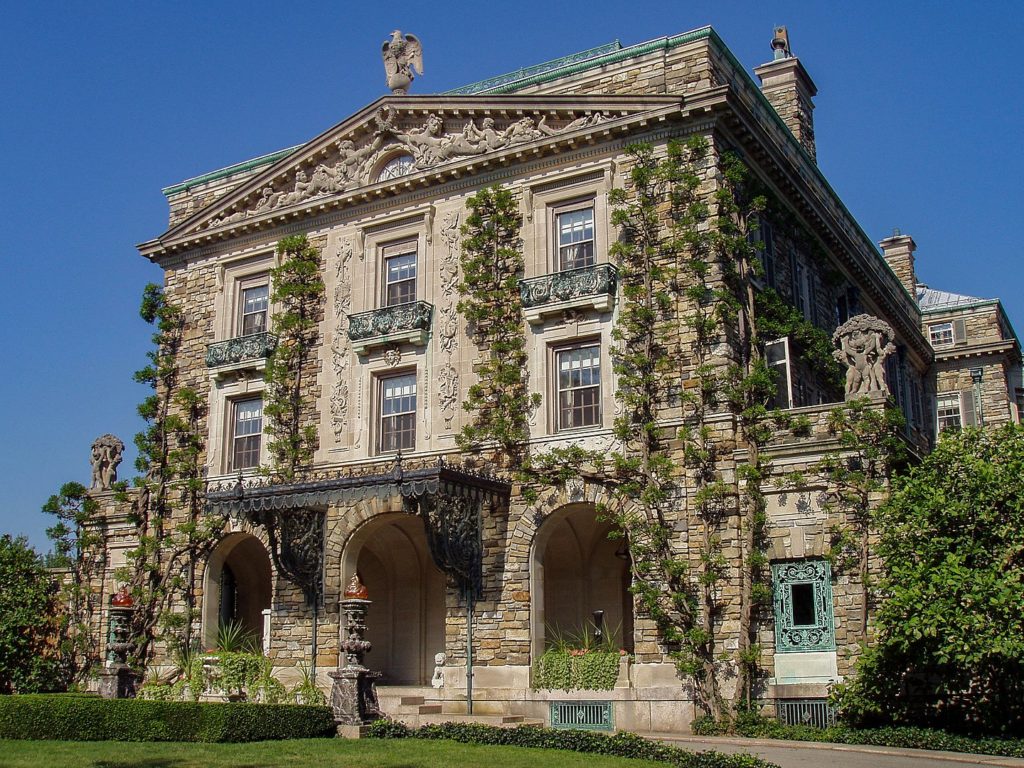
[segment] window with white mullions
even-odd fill
[[[263,284],[249,287],[243,287],[241,293],[241,335],[248,335],[267,331],[267,321],[269,302],[269,284]]]
[[[262,411],[263,401],[261,397],[236,401],[233,404],[232,435],[232,458],[230,471],[252,468],[258,466],[260,462],[260,454],[263,418]]]
[[[952,392],[954,393],[939,394],[936,399],[937,409],[937,430],[940,433],[948,429],[960,429],[962,425],[961,408],[961,397],[959,392]]]
[[[768,404],[775,409],[788,409],[793,407],[793,393],[788,336],[781,339],[765,343],[764,348],[765,362],[774,375],[776,386],[775,398]]]
[[[931,345],[935,347],[952,345],[954,342],[954,331],[952,322],[940,323],[929,325],[929,333]]]
[[[383,453],[414,450],[416,439],[416,410],[417,388],[415,372],[379,379],[379,412],[380,416],[379,431],[379,452]]]
[[[595,263],[594,218],[594,207],[587,207],[558,213],[556,217],[556,229],[558,249],[558,270],[563,271],[591,266]]]
[[[391,306],[416,301],[417,255],[414,242],[400,246],[391,246],[384,250],[385,306]]]
[[[560,350],[556,351],[556,364],[558,373],[557,386],[557,429],[564,430],[599,425],[601,420],[600,395],[601,366],[600,357],[600,345],[594,344]]]

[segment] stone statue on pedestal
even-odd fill
[[[121,463],[124,445],[120,439],[111,434],[106,434],[97,438],[92,445],[90,458],[92,471],[90,490],[109,491],[117,479],[116,468]]]
[[[413,69],[418,75],[423,75],[422,47],[419,40],[413,34],[408,34],[403,38],[400,30],[394,30],[390,40],[384,42],[382,52],[387,78],[387,85],[395,95],[405,95],[414,78]]]
[[[887,356],[895,350],[893,329],[885,321],[871,315],[861,314],[850,319],[836,329],[832,338],[839,347],[832,355],[847,367],[846,384],[846,398],[850,399],[875,393],[887,395],[889,391],[885,379],[883,364]]]

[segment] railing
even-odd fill
[[[520,296],[524,309],[591,296],[603,295],[614,296],[617,282],[617,270],[613,265],[605,263],[550,274],[534,278],[520,280]]]
[[[434,305],[421,301],[415,301],[355,314],[349,316],[348,334],[352,342],[413,331],[429,332]]]
[[[206,366],[211,368],[265,358],[276,348],[278,337],[268,332],[262,332],[229,339],[225,341],[213,343],[207,346],[206,359]]]

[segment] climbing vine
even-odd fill
[[[318,324],[322,317],[325,286],[321,275],[319,250],[309,242],[305,234],[283,238],[276,247],[281,263],[271,271],[272,302],[282,310],[272,315],[271,326],[278,337],[277,346],[268,357],[265,378],[267,385],[264,407],[267,423],[264,430],[269,437],[268,449],[271,459],[271,472],[283,480],[294,480],[301,467],[310,463],[318,443],[317,429],[309,413],[309,403],[303,393],[303,379],[315,358],[315,345],[319,337]]]
[[[477,382],[470,386],[463,407],[472,414],[472,419],[456,438],[463,450],[478,450],[485,444],[496,444],[499,464],[518,468],[522,463],[529,434],[528,415],[539,402],[539,396],[529,394],[526,380],[527,358],[518,280],[523,276],[523,260],[520,241],[521,216],[512,193],[496,186],[482,190],[467,201],[470,212],[461,230],[463,236],[461,257],[462,279],[458,287],[461,298],[457,308],[467,319],[471,333],[481,354],[476,366]]]
[[[822,511],[845,522],[831,527],[828,558],[836,572],[853,571],[860,586],[858,635],[861,641],[866,641],[869,619],[871,584],[871,559],[870,534],[873,527],[873,511],[882,495],[887,492],[894,467],[907,458],[906,444],[901,434],[904,426],[904,418],[898,409],[888,406],[880,408],[868,398],[860,398],[846,403],[831,410],[828,417],[828,432],[838,439],[838,448],[823,455],[815,470],[828,481]]]
[[[132,506],[129,518],[137,527],[138,545],[127,553],[127,565],[116,572],[117,578],[128,587],[135,604],[131,622],[129,662],[142,669],[152,657],[156,640],[163,639],[172,650],[183,651],[193,645],[192,627],[197,615],[194,587],[196,563],[209,552],[226,522],[223,516],[205,514],[203,467],[205,403],[196,390],[180,382],[180,354],[186,328],[184,313],[155,284],[145,287],[139,315],[155,327],[148,365],[136,372],[135,381],[149,385],[154,392],[137,407],[146,427],[134,437],[139,452],[135,467],[144,475],[135,481],[136,489],[130,494],[122,483],[117,499]]]

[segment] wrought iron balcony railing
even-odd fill
[[[264,359],[275,349],[278,341],[277,336],[268,332],[262,332],[238,337],[207,345],[206,362],[207,367],[211,368]]]
[[[617,269],[611,264],[604,263],[550,274],[534,278],[519,280],[522,305],[529,321],[536,322],[545,314],[579,306],[589,306],[602,312],[610,309],[616,292],[617,282]]]
[[[356,352],[361,353],[372,347],[391,343],[404,342],[423,344],[430,329],[434,305],[423,301],[414,301],[349,315],[348,335]]]

